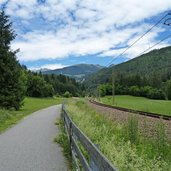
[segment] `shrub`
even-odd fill
[[[63,95],[63,97],[69,98],[73,96],[72,95],[69,91],[66,91]]]
[[[140,96],[140,88],[137,86],[131,86],[129,90],[130,95],[136,96]]]
[[[163,94],[162,90],[159,89],[159,90],[156,88],[152,88],[152,90],[151,88],[147,94],[147,97],[153,99],[165,99],[164,92]]]

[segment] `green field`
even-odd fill
[[[117,168],[122,171],[166,171],[170,171],[171,165],[171,145],[164,136],[162,127],[157,127],[156,124],[157,135],[155,135],[149,139],[149,138],[139,133],[138,126],[138,119],[130,117],[127,122],[119,123],[115,122],[115,123],[103,115],[100,115],[83,100],[79,99],[80,100],[73,100],[69,102],[66,106],[67,111],[73,120],[76,124],[90,139],[94,144],[98,144],[99,148],[102,152],[113,164]],[[158,125],[158,126],[162,126],[162,122]]]
[[[24,106],[18,111],[10,110],[4,110],[0,109],[0,132],[1,132],[10,127],[14,124],[18,122],[20,120],[27,115],[32,113],[43,108],[47,108],[46,107],[62,103],[63,99],[61,98],[25,98],[24,102]]]
[[[138,110],[147,112],[151,112],[160,114],[169,115],[171,116],[171,101],[165,100],[154,100],[142,97],[138,97],[123,95],[118,95],[116,96],[115,97],[115,106],[123,107],[125,108]],[[105,96],[100,99],[101,101],[102,102],[106,104],[112,105],[112,96]]]

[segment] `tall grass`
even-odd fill
[[[165,148],[167,145],[167,139],[166,137],[164,124],[161,122],[157,124],[156,129],[157,130],[156,133],[157,131],[156,136],[156,149],[161,156],[163,156],[167,155],[167,148]]]
[[[138,118],[134,116],[130,116],[128,119],[128,121],[125,129],[126,129],[127,140],[131,142],[133,144],[137,144],[139,139],[138,123]]]
[[[70,147],[69,145],[67,133],[66,133],[64,125],[64,121],[62,117],[62,113],[61,116],[59,120],[57,120],[55,124],[59,126],[60,132],[60,134],[53,140],[56,142],[60,145],[63,149],[64,156],[68,159],[68,164],[71,170],[74,170],[74,166],[72,164],[71,156]]]
[[[130,117],[126,125],[124,124],[115,123],[110,120],[104,116],[99,114],[94,110],[88,106],[84,100],[74,100],[67,104],[67,110],[71,117],[80,129],[90,138],[93,143],[98,144],[100,149],[106,156],[119,170],[126,171],[158,171],[162,170],[165,171],[169,171],[171,167],[171,144],[166,143],[166,138],[163,134],[164,128],[160,125],[158,128],[158,132],[156,136],[150,139],[139,134],[138,127],[138,123],[137,118]]]

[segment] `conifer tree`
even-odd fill
[[[9,15],[8,17],[3,10],[1,11],[0,12],[0,107],[3,108],[14,108],[17,110],[22,106],[23,98],[24,100],[25,88],[25,84],[26,78],[23,72],[19,63],[16,59],[16,56],[17,50],[15,51],[11,50],[11,41],[15,39],[16,36],[13,29],[12,28],[12,24],[10,21]]]

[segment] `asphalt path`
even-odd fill
[[[67,164],[62,152],[62,149],[53,141],[55,137],[59,132],[58,128],[54,124],[56,118],[60,116],[61,105],[56,105],[58,106],[53,106],[36,112],[28,116],[19,123],[10,129],[0,135],[0,171],[67,171],[68,169]]]

